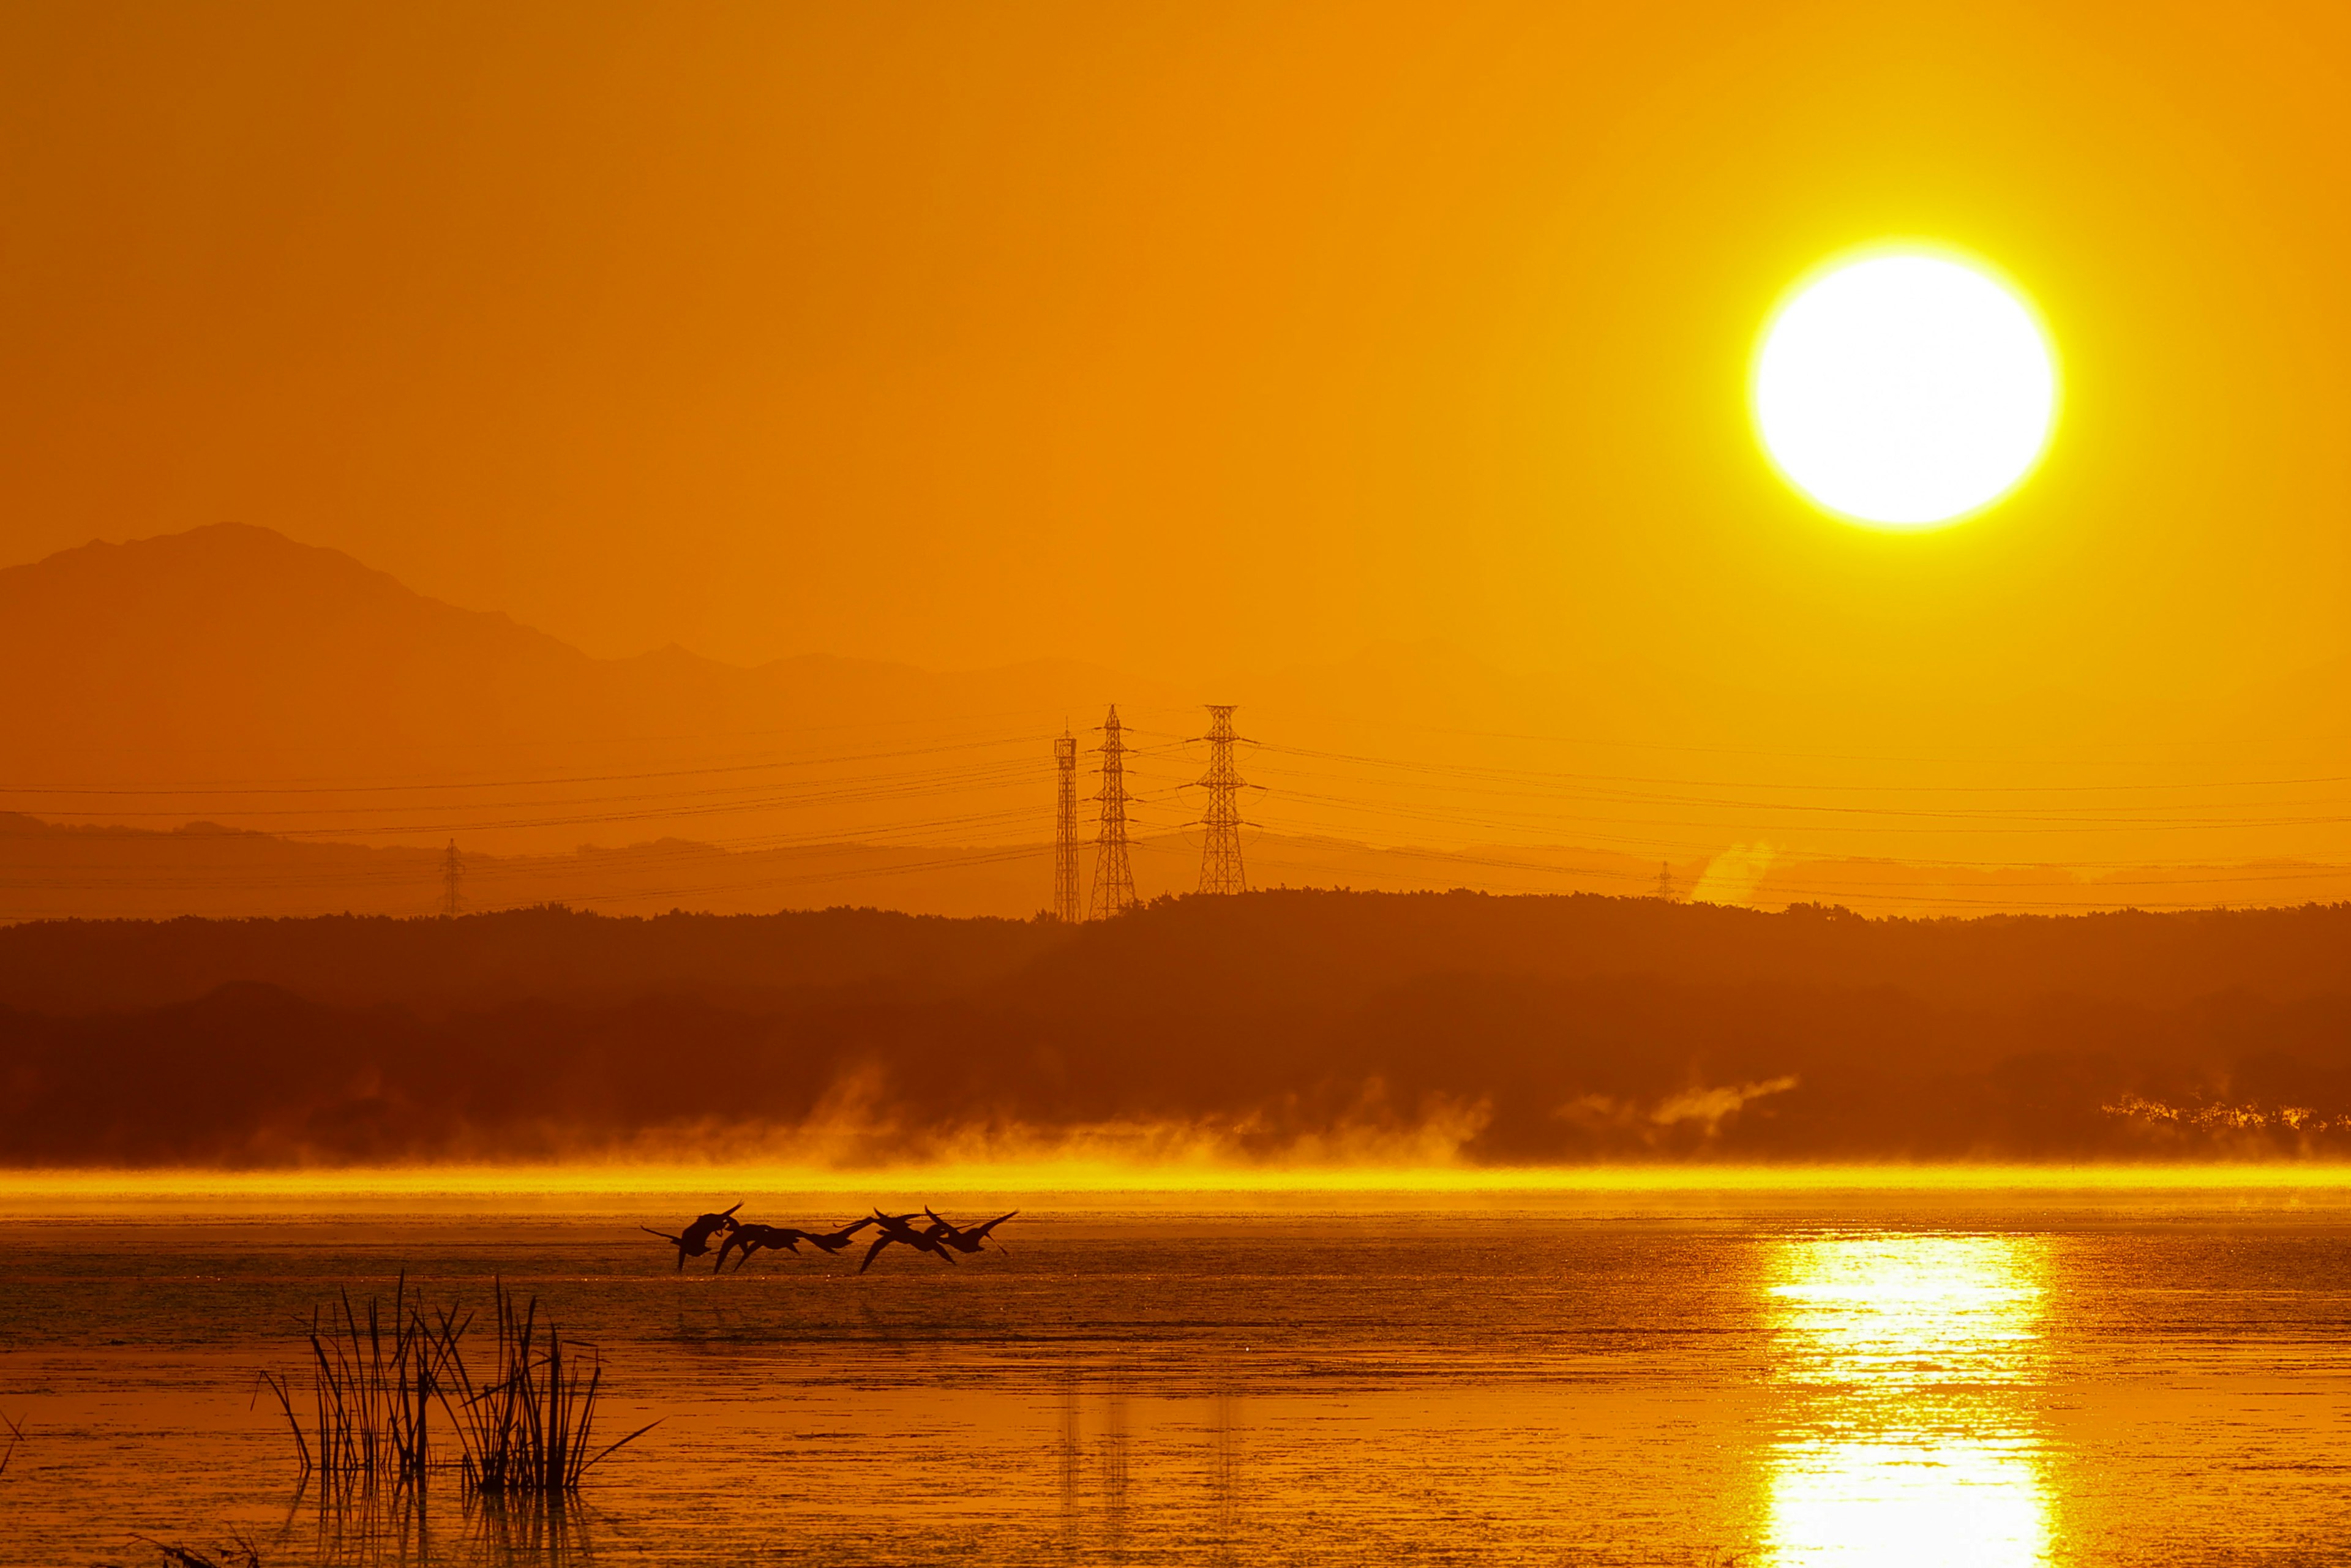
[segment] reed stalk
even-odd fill
[[[264,1372],[260,1378],[285,1415],[304,1477],[317,1472],[338,1488],[371,1490],[384,1480],[398,1488],[422,1488],[431,1469],[455,1469],[467,1495],[561,1497],[578,1489],[588,1469],[658,1425],[652,1422],[599,1448],[592,1440],[603,1373],[596,1346],[565,1340],[532,1298],[527,1304],[494,1281],[493,1356],[488,1380],[477,1383],[465,1359],[465,1344],[475,1320],[453,1307],[428,1312],[421,1290],[412,1299],[402,1276],[388,1313],[374,1296],[357,1309],[346,1291],[339,1298],[340,1315],[314,1313],[308,1333],[312,1424],[306,1435],[291,1380]],[[434,1459],[433,1412],[437,1406],[457,1451],[452,1459]]]

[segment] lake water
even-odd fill
[[[1967,1564],[2351,1562],[2351,1212],[2275,1198],[2050,1199],[1877,1195],[1604,1204],[1491,1198],[1479,1210],[1355,1198],[1322,1213],[1311,1196],[1217,1213],[1215,1198],[1109,1211],[1096,1198],[1029,1198],[994,1251],[951,1267],[894,1249],[860,1278],[854,1260],[765,1255],[718,1279],[632,1228],[694,1212],[692,1200],[573,1203],[503,1215],[151,1210],[104,1205],[0,1221],[0,1412],[25,1427],[0,1486],[0,1565],[160,1562],[135,1535],[208,1548],[243,1533],[266,1563],[1519,1563]],[[555,1517],[470,1508],[453,1482],[341,1509],[302,1488],[282,1416],[253,1400],[256,1369],[301,1372],[301,1327],[340,1288],[387,1295],[402,1270],[433,1299],[486,1307],[497,1275],[601,1349],[613,1394],[600,1423],[610,1436],[660,1417]],[[861,1206],[835,1197],[752,1200],[745,1216],[791,1224],[850,1218]]]

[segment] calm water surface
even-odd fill
[[[247,1534],[266,1563],[1557,1563],[1930,1564],[2351,1562],[2351,1215],[2263,1211],[1990,1208],[1879,1201],[1653,1214],[1105,1213],[1040,1201],[1000,1233],[1011,1249],[948,1268],[895,1249],[862,1279],[849,1260],[768,1256],[717,1280],[631,1228],[676,1206],[521,1218],[81,1215],[0,1222],[0,1407],[26,1434],[0,1484],[0,1565],[156,1562],[134,1535],[203,1545]],[[663,1421],[554,1518],[470,1511],[452,1486],[342,1511],[299,1489],[283,1419],[252,1400],[256,1369],[300,1370],[302,1322],[340,1288],[386,1294],[402,1270],[434,1299],[486,1306],[494,1273],[553,1310],[568,1335],[600,1345],[613,1390],[606,1430]],[[838,1199],[752,1202],[746,1214],[809,1224],[856,1212]]]

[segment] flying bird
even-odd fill
[[[821,1233],[802,1233],[800,1238],[829,1253],[838,1253],[861,1231],[877,1223],[873,1218],[864,1218],[832,1232]]]
[[[753,1223],[742,1223],[736,1226],[720,1243],[714,1265],[714,1274],[722,1270],[731,1250],[740,1248],[740,1254],[736,1266],[738,1270],[753,1253],[764,1248],[788,1249],[797,1254],[798,1242],[804,1239],[815,1239],[810,1234],[792,1228]]]
[[[967,1254],[979,1252],[992,1229],[1019,1214],[1017,1209],[967,1229],[958,1228],[926,1207],[924,1211],[935,1222],[925,1234],[947,1247]]]
[[[914,1215],[889,1216],[876,1210],[872,1222],[881,1228],[882,1233],[870,1247],[859,1270],[860,1275],[868,1270],[878,1254],[893,1243],[906,1246],[915,1250],[930,1252],[952,1264],[957,1261],[938,1237],[929,1232],[917,1232],[909,1223]]]
[[[877,1222],[869,1217],[831,1232],[810,1232],[794,1228],[751,1223],[740,1224],[720,1245],[714,1272],[723,1268],[729,1251],[739,1247],[742,1252],[736,1265],[737,1271],[757,1249],[782,1248],[797,1254],[799,1242],[807,1241],[830,1255],[841,1251],[856,1234]]]
[[[674,1235],[641,1226],[642,1230],[670,1242],[678,1249],[677,1269],[681,1271],[686,1258],[708,1255],[710,1237],[721,1231],[734,1231],[738,1226],[732,1217],[743,1205],[739,1203],[722,1212],[700,1215],[681,1234]]]

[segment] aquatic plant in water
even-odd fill
[[[388,1313],[374,1296],[356,1309],[347,1291],[340,1295],[340,1313],[314,1314],[308,1338],[310,1355],[309,1421],[307,1431],[292,1378],[264,1371],[259,1377],[285,1414],[305,1479],[315,1471],[340,1487],[421,1487],[432,1468],[455,1469],[467,1495],[559,1497],[576,1490],[590,1469],[659,1424],[653,1422],[600,1448],[592,1440],[603,1376],[596,1347],[565,1339],[534,1298],[524,1305],[500,1283],[494,1283],[493,1348],[487,1376],[477,1381],[465,1354],[475,1316],[452,1307],[428,1311],[421,1290],[412,1298],[402,1276]],[[448,1436],[434,1433],[436,1409]]]

